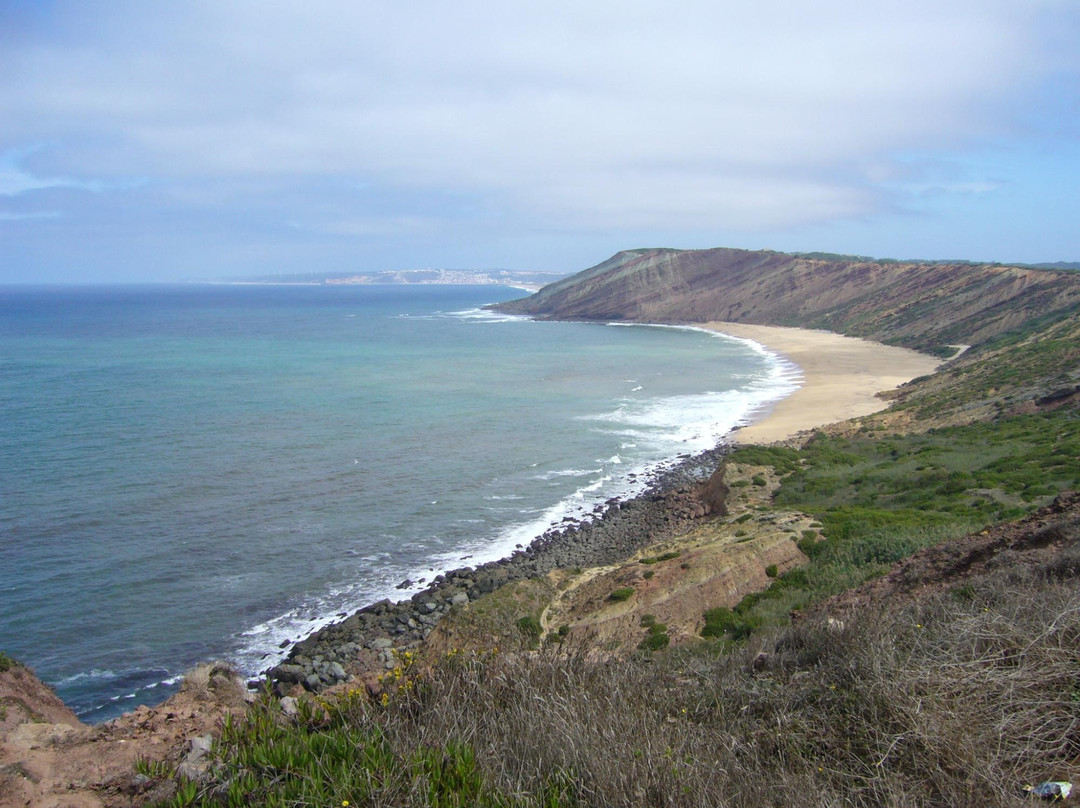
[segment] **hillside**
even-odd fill
[[[656,249],[624,251],[594,267],[547,286],[530,297],[497,305],[498,310],[541,318],[680,323],[720,321],[823,329],[952,358],[962,346],[969,348],[937,374],[905,388],[895,409],[908,415],[906,427],[956,423],[1013,412],[1044,410],[1076,402],[1080,385],[1080,274],[1069,271],[960,263],[940,264],[840,260],[720,248],[707,250]]]
[[[529,298],[498,305],[500,310],[549,319],[578,319],[649,322],[695,322],[724,321],[819,328],[925,351],[955,344],[979,344],[1037,318],[1051,320],[1069,315],[1080,302],[1080,277],[1077,273],[991,265],[906,263],[815,259],[774,252],[719,248],[706,250],[646,249],[620,252],[601,264],[547,286]]]

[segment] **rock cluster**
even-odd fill
[[[380,601],[320,630],[292,647],[286,660],[265,672],[282,696],[298,685],[314,692],[352,677],[395,667],[395,651],[411,648],[422,642],[443,617],[451,611],[492,592],[511,581],[540,576],[559,568],[588,567],[614,563],[685,528],[688,522],[709,515],[715,506],[703,496],[709,479],[723,456],[724,447],[682,458],[671,467],[655,474],[644,493],[628,500],[611,499],[585,519],[567,519],[505,559],[475,567],[465,567],[437,576],[427,588],[400,602]]]

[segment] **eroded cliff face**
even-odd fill
[[[1080,305],[1080,274],[993,265],[935,264],[810,259],[783,253],[720,248],[705,250],[642,249],[620,252],[603,263],[546,287],[532,297],[499,305],[500,310],[543,318],[654,322],[695,322],[724,321],[819,328],[923,350],[950,344],[977,344],[1035,319],[1063,315]]]
[[[117,808],[157,803],[171,799],[176,790],[173,780],[158,782],[136,773],[136,760],[167,761],[171,766],[179,765],[187,777],[197,778],[205,767],[204,757],[211,734],[217,734],[226,715],[240,716],[252,698],[243,680],[229,666],[217,663],[202,665],[186,674],[180,692],[158,707],[143,707],[97,727],[82,724],[71,710],[25,666],[11,662],[0,671],[0,807],[49,808]]]

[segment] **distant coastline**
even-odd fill
[[[531,294],[549,284],[565,277],[567,273],[559,273],[498,269],[484,270],[427,268],[331,274],[321,273],[300,273],[285,275],[238,278],[217,279],[206,282],[215,284],[236,285],[309,285],[322,286],[379,285],[495,285],[520,289]]]

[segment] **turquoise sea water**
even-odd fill
[[[179,674],[199,660],[224,656],[252,675],[279,659],[281,641],[302,637],[335,615],[384,597],[408,597],[394,585],[507,555],[565,516],[587,514],[595,503],[639,491],[641,474],[683,453],[705,449],[758,408],[793,389],[792,368],[747,343],[686,329],[535,322],[483,313],[477,307],[523,293],[494,286],[186,286],[82,289],[0,290],[0,648],[33,666],[88,721],[164,699]]]

